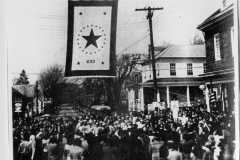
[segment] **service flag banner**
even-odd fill
[[[102,1],[98,0],[99,1],[69,1],[68,12],[68,30],[67,53],[65,75],[68,76],[115,76],[115,53],[116,33],[117,11],[117,0],[111,0],[113,1],[106,0]]]
[[[216,102],[216,92],[214,90],[211,94],[210,92],[210,102],[212,103]]]

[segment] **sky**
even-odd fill
[[[7,5],[7,38],[8,66],[10,79],[18,77],[18,76],[22,69],[25,69],[32,84],[38,77],[39,73],[47,67],[56,64],[65,65],[66,57],[67,33],[67,28],[68,0],[8,0]],[[151,6],[152,7],[162,7],[165,9],[158,11],[154,11],[153,22],[154,46],[158,46],[164,43],[179,44],[187,44],[194,35],[200,33],[196,28],[200,23],[220,7],[222,0],[119,0],[118,5],[116,49],[116,54],[141,53],[147,54],[147,49],[149,42],[149,30],[148,23],[145,12],[136,12],[135,9]]]

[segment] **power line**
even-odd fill
[[[146,21],[137,21],[139,22],[126,23],[118,24],[118,28],[127,27],[129,27],[129,25],[139,24],[140,23],[144,23]]]
[[[35,73],[37,72],[33,73],[35,72],[28,72],[25,74],[30,75],[40,75],[40,73]],[[20,76],[21,72],[17,73],[19,72],[13,72],[10,74],[14,75],[19,74]]]
[[[148,37],[148,34],[147,34],[140,39],[134,42],[119,52],[117,53],[120,54],[122,53],[133,46],[137,44],[143,40],[147,37]]]

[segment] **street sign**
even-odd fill
[[[67,76],[115,76],[115,51],[116,33],[117,11],[117,0],[107,1],[108,0],[96,1],[75,1],[69,0],[68,15],[68,33],[67,50],[67,54],[65,74]]]

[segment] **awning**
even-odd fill
[[[206,82],[219,83],[220,83],[234,82],[234,69],[228,69],[224,70],[221,70],[212,72],[208,72],[204,74],[200,75],[201,79]]]

